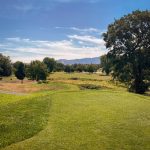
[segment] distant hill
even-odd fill
[[[69,64],[69,65],[76,64],[100,64],[100,57],[93,57],[95,58],[90,58],[76,59],[71,60],[61,59],[57,61],[60,62],[66,65]]]

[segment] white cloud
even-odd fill
[[[20,37],[17,37],[13,38],[6,38],[7,41],[14,42],[27,42],[31,39],[21,39]]]
[[[71,27],[69,28],[75,31],[84,32],[88,33],[86,32],[92,33],[93,32],[97,33],[101,33],[101,30],[94,28],[86,28],[82,29],[74,27]]]
[[[105,32],[105,30],[101,30],[96,28],[89,27],[91,28],[84,28],[70,27],[61,27],[59,26],[54,28],[59,29],[63,29],[76,31],[82,34],[91,34],[92,33],[101,35],[101,34]]]
[[[0,46],[3,51],[0,51],[6,55],[9,55],[13,61],[15,61],[20,60],[25,62],[29,62],[36,59],[42,60],[46,56],[55,58],[56,59],[74,59],[78,58],[95,57],[99,56],[105,53],[106,51],[105,47],[104,46],[104,42],[100,39],[94,38],[96,37],[86,36],[71,35],[69,36],[70,40],[53,41],[33,40],[27,39],[23,39],[18,37],[12,38],[8,38],[2,43],[0,43]],[[89,42],[93,44],[92,46],[88,46]]]
[[[102,46],[104,45],[104,41],[102,39],[91,36],[87,36],[89,35],[85,36],[73,35],[69,35],[67,36],[71,39],[78,40],[89,43],[90,44],[91,43],[92,44],[96,44]]]
[[[10,56],[13,61],[15,61],[20,60],[25,62],[29,62],[36,59],[41,60],[45,57],[52,57],[56,59],[76,59],[90,57],[97,57],[105,53],[106,53],[106,49],[104,45],[105,44],[102,38],[100,38],[100,35],[96,34],[102,32],[98,29],[94,28],[86,28],[82,29],[75,27],[63,28],[65,27],[55,27],[59,29],[61,29],[59,28],[76,31],[75,32],[75,34],[71,35],[67,35],[67,36],[66,40],[53,41],[49,40],[32,40],[28,38],[12,37],[4,39],[0,44],[0,53],[4,53],[6,55]],[[80,34],[83,33],[85,34]]]

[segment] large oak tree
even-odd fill
[[[106,43],[106,47],[109,51],[107,55],[108,58],[111,58],[112,62],[112,70],[114,78],[116,78],[129,84],[131,90],[136,93],[140,93],[141,94],[145,92],[146,88],[146,83],[149,79],[148,78],[150,75],[150,21],[150,11],[141,11],[137,10],[139,11],[135,11],[131,14],[124,16],[108,26],[108,31],[104,35],[104,40]]]

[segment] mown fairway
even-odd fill
[[[57,73],[50,76],[50,82],[46,85],[33,83],[32,86],[36,87],[40,86],[45,87],[45,92],[43,87],[41,91],[24,95],[17,95],[0,94],[0,148],[6,150],[58,150],[62,149],[75,150],[150,150],[150,97],[133,94],[126,92],[122,87],[118,87],[119,90],[115,90],[118,88],[113,83],[109,82],[109,78],[97,75],[73,74],[68,75],[60,73]],[[102,86],[101,90],[80,90],[77,86],[84,83],[91,83]]]

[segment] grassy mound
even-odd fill
[[[20,101],[14,102],[16,103],[11,103],[0,107],[0,148],[11,144],[31,137],[38,132],[43,129],[47,122],[48,117],[48,113],[50,105],[50,101],[49,97],[40,97],[36,98],[31,98]]]

